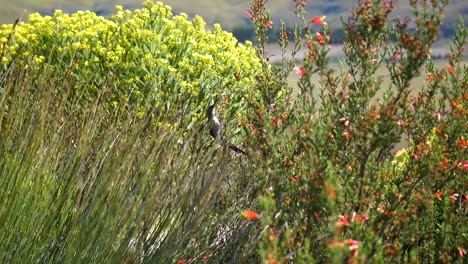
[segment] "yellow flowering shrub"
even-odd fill
[[[91,100],[112,80],[111,95],[110,108],[129,103],[141,103],[143,99],[152,98],[157,109],[164,108],[168,100],[176,102],[182,98],[189,99],[194,110],[191,119],[201,117],[207,104],[215,97],[223,95],[228,97],[233,109],[242,107],[245,102],[246,95],[254,95],[255,77],[261,70],[260,61],[250,42],[243,44],[238,43],[231,33],[222,30],[221,25],[214,25],[213,29],[206,29],[204,20],[198,16],[189,21],[186,14],[173,15],[170,7],[149,0],[144,3],[144,8],[132,12],[117,5],[115,14],[106,19],[90,11],[80,11],[70,15],[58,10],[51,16],[42,16],[37,13],[30,15],[27,21],[14,25],[2,25],[0,29],[0,71],[3,73],[13,65],[19,64],[36,72],[40,72],[46,69],[59,75],[69,71],[72,79],[64,79],[73,83],[74,88],[86,94],[85,98]]]

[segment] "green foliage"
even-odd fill
[[[266,263],[300,262],[367,263],[411,262],[422,261],[450,263],[463,262],[466,254],[468,229],[464,226],[467,216],[466,176],[467,172],[467,92],[468,69],[461,61],[467,35],[462,18],[454,39],[448,63],[444,69],[437,69],[430,59],[430,48],[437,36],[442,15],[448,1],[411,1],[414,18],[403,21],[389,19],[396,1],[359,1],[348,20],[343,23],[346,33],[343,49],[345,53],[344,67],[333,69],[328,62],[329,27],[318,18],[310,20],[305,11],[305,1],[295,1],[296,13],[304,24],[294,29],[295,42],[293,56],[300,45],[305,47],[304,59],[295,69],[299,76],[297,99],[287,104],[277,104],[271,91],[284,90],[284,84],[278,75],[291,67],[285,59],[277,69],[264,70],[265,81],[258,84],[262,99],[251,108],[251,129],[254,137],[250,139],[251,152],[256,152],[260,158],[254,161],[254,173],[263,176],[265,188],[259,200],[261,216],[259,227],[263,232],[259,244],[259,254]],[[258,49],[268,65],[267,54],[262,52],[266,40],[267,22],[270,18],[264,1],[252,1],[252,18],[257,28]],[[428,77],[421,88],[413,90],[409,84],[421,73],[424,65]],[[318,87],[311,82],[312,75],[319,80]],[[286,34],[279,46],[289,43]],[[380,74],[382,66],[387,68],[385,76]],[[319,98],[314,97],[318,88]],[[297,38],[304,33],[305,39]]]

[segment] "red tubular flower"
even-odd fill
[[[325,38],[320,34],[322,33],[317,32],[316,35],[316,39],[319,44],[324,45],[325,43]]]
[[[435,74],[429,73],[427,78],[424,80],[428,82],[431,81],[435,80],[437,78],[433,75]]]
[[[349,247],[350,248],[350,252],[353,256],[354,255],[358,252],[359,242],[359,241],[352,239],[348,239],[346,242],[346,243]]]
[[[349,222],[345,216],[343,215],[339,215],[338,217],[339,219],[336,224],[338,227],[349,226]]]
[[[366,214],[358,214],[355,212],[353,212],[351,219],[352,222],[356,222],[356,220],[359,224],[363,224],[363,222],[369,219],[368,215]]]
[[[443,194],[443,192],[436,192],[434,195],[435,198],[439,200],[440,200]]]
[[[400,52],[396,51],[394,51],[392,58],[392,64],[395,64],[398,58],[401,54]]]
[[[458,166],[463,169],[468,169],[468,161],[464,161],[464,162],[461,161],[457,163],[457,167]]]
[[[464,257],[465,253],[466,255],[466,250],[462,247],[458,247],[459,256],[462,257]]]
[[[311,20],[311,23],[315,24],[324,25],[328,25],[326,24],[328,23],[323,20],[327,17],[325,16],[318,16],[320,17],[316,17]]]
[[[397,125],[402,126],[406,126],[406,122],[402,121],[404,120],[399,119],[398,121],[397,119]]]
[[[272,28],[273,22],[270,20],[264,22],[264,26],[267,28]]]
[[[460,147],[465,148],[467,148],[468,146],[468,141],[464,138],[462,137],[460,141]]]
[[[345,131],[341,134],[347,139],[349,139],[352,135],[353,134],[349,131]]]
[[[450,194],[450,199],[455,200],[453,201],[457,200],[457,199],[459,195],[460,194],[455,193],[451,195]]]
[[[296,183],[300,181],[300,178],[298,177],[290,177],[290,179],[292,182],[296,182]]]
[[[377,211],[385,215],[393,215],[396,213],[393,211],[385,211],[382,207],[381,205],[378,205]]]
[[[306,71],[304,68],[305,67],[300,67],[296,66],[292,69],[294,70],[296,74],[300,75],[301,77],[305,75],[306,75],[307,72]]]
[[[339,121],[343,122],[343,123],[345,127],[349,125],[350,121],[348,118],[344,117],[339,119],[341,120]]]
[[[447,68],[447,70],[450,74],[454,74],[455,70],[454,69],[451,65],[449,65],[445,68]]]
[[[245,217],[251,220],[257,220],[259,218],[259,214],[254,211],[250,210],[247,210],[242,213],[244,217]]]
[[[255,20],[254,19],[254,16],[252,12],[251,11],[247,11],[246,14],[251,21]]]

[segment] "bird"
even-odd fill
[[[223,125],[219,120],[216,113],[216,105],[218,100],[215,100],[215,102],[207,108],[207,117],[208,121],[210,124],[210,133],[213,138],[220,141],[222,144],[226,144],[228,148],[234,151],[234,152],[242,154],[247,156],[246,152],[230,143],[225,141],[223,137]]]

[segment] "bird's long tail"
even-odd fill
[[[231,144],[228,144],[228,147],[235,152],[238,153],[248,156],[246,152],[235,146]]]

